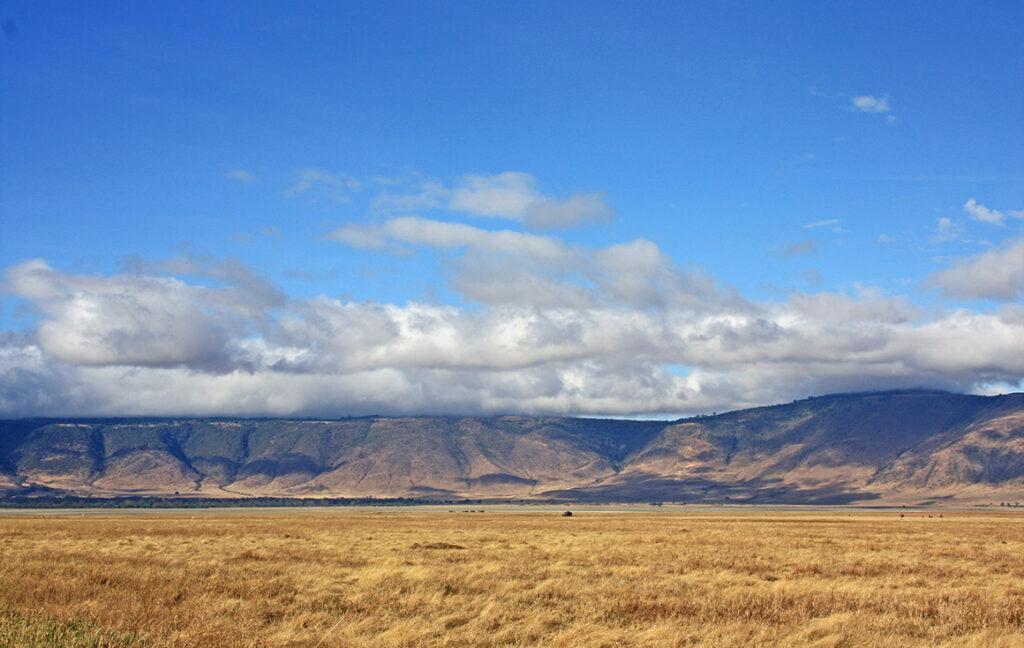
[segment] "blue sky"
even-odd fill
[[[22,360],[7,366],[0,410],[93,411],[42,399],[40,385],[128,384],[140,372],[181,379],[180,392],[151,400],[107,401],[98,411],[165,412],[235,411],[228,404],[180,395],[234,378],[357,380],[355,371],[391,372],[422,407],[455,411],[515,410],[613,414],[721,409],[833,388],[918,384],[976,391],[1015,388],[1024,376],[1020,320],[1024,192],[1024,7],[1019,3],[506,3],[436,2],[414,3],[65,3],[0,2],[0,266],[9,270],[0,303],[0,324]],[[754,360],[764,378],[749,385],[741,366],[679,341],[652,351],[636,364],[589,347],[543,360],[433,364],[419,356],[411,363],[390,345],[358,367],[283,368],[266,358],[296,353],[352,355],[337,338],[298,341],[289,326],[313,299],[344,305],[453,308],[461,327],[477,314],[573,317],[536,298],[540,278],[583,290],[613,315],[654,309],[661,328],[708,319],[674,297],[655,303],[611,288],[610,247],[639,240],[656,245],[661,265],[638,283],[713,281],[719,296],[698,298],[721,305],[727,292],[755,306],[745,322],[770,321],[790,345],[808,345],[807,332],[784,329],[807,315],[780,311],[797,299],[841,299],[876,305],[855,328],[877,327],[889,356],[864,363],[859,345],[800,360],[773,352]],[[203,302],[165,311],[167,329],[119,320],[107,304],[112,285],[151,277],[215,291],[239,288],[229,263],[282,295],[254,316],[233,312],[211,324],[230,351],[177,357],[157,352],[157,331],[188,329],[216,307]],[[946,366],[928,365],[903,340],[975,315],[996,318],[1006,344]],[[262,382],[241,413],[397,411],[386,398],[358,396],[341,382],[316,399],[270,405]],[[472,398],[423,400],[442,378],[413,372],[457,372],[449,384],[471,394],[481,380],[542,385],[475,407]],[[503,229],[557,243],[581,258],[552,264],[513,248],[482,244],[479,234]],[[400,218],[469,226],[456,243],[388,227]],[[596,375],[611,371],[658,383],[657,397],[622,386],[589,389]],[[255,342],[277,350],[247,364],[225,360]],[[520,301],[485,297],[512,279],[521,270]],[[45,262],[48,287],[9,269]],[[714,346],[757,345],[758,338],[724,336]],[[884,300],[897,300],[906,315],[876,314]],[[467,209],[454,198],[476,187]],[[550,361],[550,376],[525,375]],[[403,350],[412,342],[403,331],[394,342]]]

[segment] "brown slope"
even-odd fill
[[[462,418],[379,419],[372,423],[363,442],[334,469],[319,476],[315,481],[336,494],[352,496],[368,492],[383,495],[435,495],[523,497],[539,491],[585,484],[615,472],[614,456],[593,447],[585,425],[580,426],[573,419],[505,417],[496,419]]]
[[[102,451],[97,426],[89,423],[62,422],[45,424],[29,431],[20,444],[12,448],[7,462],[13,466],[15,480],[49,488],[68,490],[87,490],[94,479],[102,474]],[[23,431],[16,427],[17,432]]]
[[[559,495],[601,499],[733,499],[754,501],[839,503],[924,495],[928,484],[908,470],[925,471],[929,448],[942,449],[951,462],[962,467],[968,454],[976,471],[947,470],[947,495],[986,482],[998,489],[1015,490],[1024,459],[1015,451],[1024,404],[1020,395],[994,398],[916,391],[831,396],[682,422],[668,426],[650,445],[628,459],[622,471],[594,486]],[[978,435],[986,438],[985,457],[978,459]]]
[[[524,497],[541,490],[580,486],[613,473],[622,458],[645,443],[664,425],[656,422],[625,422],[543,417],[458,418],[422,417],[418,418],[368,418],[327,421],[286,420],[136,420],[45,423],[25,430],[8,455],[11,475],[6,489],[22,477],[31,485],[94,495],[157,494],[391,497],[457,496]],[[12,435],[0,423],[0,437]]]
[[[963,427],[932,436],[919,445],[909,449],[879,471],[871,484],[880,489],[888,488],[901,491],[925,491],[946,494],[968,489],[976,493],[1003,491],[1017,489],[1024,492],[1024,394],[1013,394],[987,407]]]
[[[556,497],[621,501],[668,500],[672,501],[841,502],[934,497],[988,497],[1024,491],[1024,395],[985,397],[916,391],[839,395],[676,422],[611,421],[552,417],[445,417],[363,418],[326,421],[233,419],[58,421],[0,422],[0,490],[19,491],[22,484],[93,495],[135,493],[152,494],[425,497]]]

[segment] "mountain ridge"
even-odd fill
[[[64,494],[105,497],[123,495],[230,497],[264,496],[555,499],[594,501],[741,501],[755,503],[863,503],[904,500],[984,501],[1024,495],[1024,393],[980,397],[925,389],[821,395],[788,403],[668,421],[506,415],[313,418],[167,417],[32,418],[0,421],[0,493],[7,495]]]

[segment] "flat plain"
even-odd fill
[[[665,510],[641,512],[593,507],[563,518],[557,509],[460,507],[450,509],[347,509],[26,513],[0,515],[0,646],[886,646],[1024,646],[1024,515],[1012,512],[809,510]]]

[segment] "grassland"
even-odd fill
[[[0,516],[0,646],[540,646],[1015,646],[1024,646],[1024,515],[1003,514],[818,512],[658,513],[581,513],[565,519],[556,512],[517,513],[331,511],[170,512]]]

